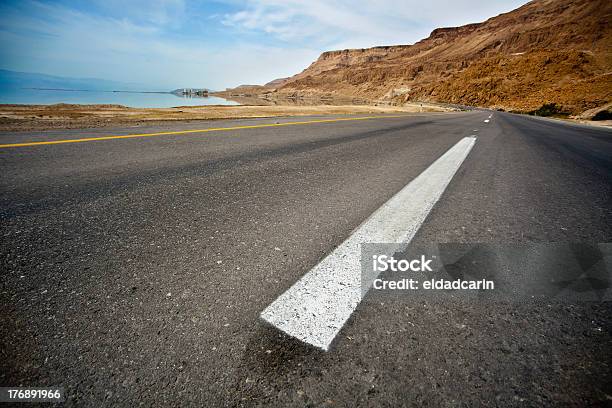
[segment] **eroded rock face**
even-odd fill
[[[513,11],[492,18],[484,22],[459,27],[435,29],[428,38],[413,45],[401,45],[325,52],[304,71],[290,78],[268,84],[267,89],[279,93],[308,95],[335,94],[372,99],[382,99],[398,103],[409,101],[433,101],[497,107],[519,110],[533,110],[545,103],[557,103],[569,112],[576,114],[608,103],[611,99],[612,78],[612,3],[608,0],[535,0]]]

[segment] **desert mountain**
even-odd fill
[[[429,37],[413,45],[401,45],[325,52],[304,71],[290,78],[270,82],[264,89],[279,95],[339,95],[402,103],[409,101],[432,101],[501,108],[523,111],[535,109],[546,103],[555,103],[568,112],[575,114],[610,103],[612,94],[612,2],[608,0],[534,0],[515,10],[489,19],[484,22],[457,27],[435,29]]]

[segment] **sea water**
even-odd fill
[[[34,89],[16,88],[4,89],[0,88],[0,104],[55,104],[59,103],[76,104],[116,104],[130,107],[143,108],[162,108],[182,106],[221,105],[238,105],[238,103],[217,97],[194,97],[180,96],[170,93],[134,92],[100,91],[74,90]]]

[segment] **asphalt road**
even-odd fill
[[[612,131],[512,115],[492,112],[476,111],[240,129],[48,145],[0,148],[1,293],[0,298],[0,386],[65,386],[69,406],[467,406],[580,406],[609,403],[612,398],[612,303],[602,303],[419,301],[365,297],[328,353],[283,335],[260,321],[259,313],[350,235],[365,219],[462,138],[476,134],[477,142],[412,242],[419,244],[446,242],[612,242]],[[326,119],[312,117],[231,121],[170,123],[162,127],[0,134],[0,144],[252,125]]]

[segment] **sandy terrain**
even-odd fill
[[[0,105],[0,131],[19,131],[113,126],[121,124],[134,124],[144,122],[179,120],[201,120],[288,116],[342,114],[375,114],[424,111],[428,112],[441,111],[446,109],[436,106],[407,105],[402,107],[394,106],[365,106],[361,105],[329,106],[213,106],[162,108],[129,108],[118,105],[77,105],[59,104],[57,105]]]

